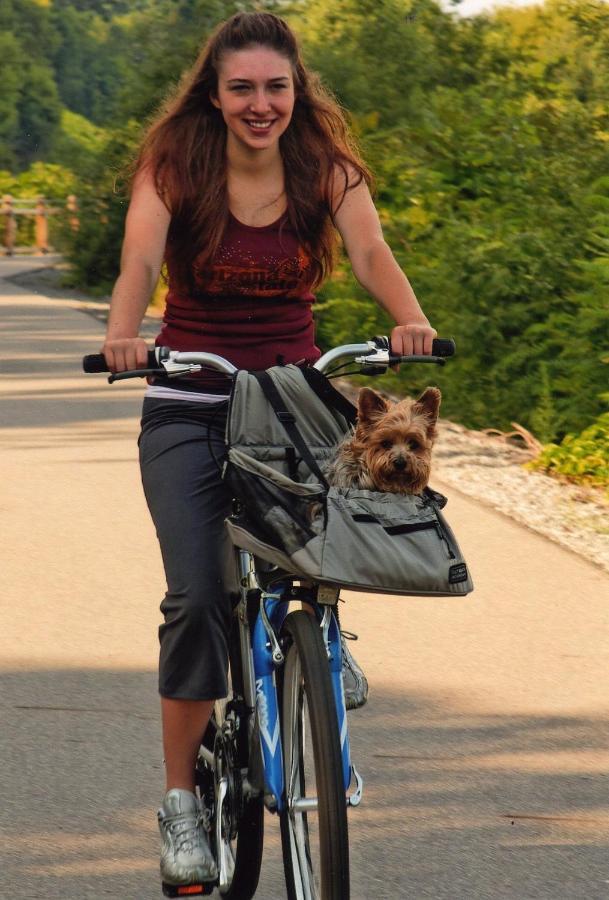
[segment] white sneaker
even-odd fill
[[[354,658],[346,644],[346,640],[357,640],[356,636],[349,632],[341,631],[342,665],[343,682],[346,710],[352,710],[362,707],[367,702],[368,694],[368,681],[363,671]]]
[[[173,885],[189,885],[202,882],[216,881],[217,875],[217,867],[211,851],[203,824],[204,818],[198,798],[189,791],[181,789],[172,789],[166,794],[161,807],[158,812],[158,820],[162,841],[160,866],[162,882]]]

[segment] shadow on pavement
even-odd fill
[[[606,897],[609,890],[609,847],[608,758],[609,719],[560,716],[476,715],[448,697],[376,692],[367,706],[352,718],[353,759],[367,779],[366,807],[359,821],[356,810],[351,819],[352,873],[357,883],[368,883],[370,893],[364,896],[430,898],[509,898],[514,900]],[[393,861],[393,891],[388,889],[382,860],[374,858],[379,848]]]
[[[1,822],[0,869],[2,873],[2,896],[32,900],[40,898],[153,898],[158,892],[155,813],[162,787],[162,755],[157,718],[156,676],[151,672],[73,670],[12,671],[0,673],[0,715],[2,719],[0,746],[10,739],[11,749],[2,746],[5,778]]]
[[[606,896],[608,830],[606,749],[609,721],[581,718],[464,714],[451,699],[376,690],[367,707],[351,716],[353,758],[365,781],[364,803],[350,812],[353,900],[368,898],[518,898],[598,898]],[[156,809],[163,788],[155,677],[150,671],[74,670],[7,671],[0,674],[2,730],[4,765],[1,865],[5,895],[25,899],[150,898],[158,896]],[[284,897],[275,820],[269,822],[269,843],[258,897]]]
[[[71,425],[75,423],[106,419],[127,419],[139,415],[145,383],[141,380],[109,386],[104,375],[84,375],[81,364],[83,355],[98,352],[105,327],[76,309],[62,308],[55,319],[53,307],[39,307],[5,299],[1,310],[3,321],[3,353],[0,404],[0,420],[4,427],[23,427],[28,428]]]

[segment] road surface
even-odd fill
[[[0,898],[31,900],[150,900],[159,896],[155,811],[163,790],[155,673],[163,575],[156,541],[139,486],[136,439],[142,384],[131,382],[109,388],[104,379],[79,373],[80,356],[98,349],[104,329],[99,317],[73,303],[34,295],[0,279],[0,387],[2,603],[0,638],[0,749],[2,761],[0,820]],[[351,714],[353,757],[365,780],[364,803],[350,812],[353,900],[471,900],[475,898],[582,900],[609,898],[609,578],[588,562],[435,481],[449,497],[448,513],[473,571],[477,591],[467,599],[388,598],[350,594],[342,609],[343,625],[360,633],[356,654],[371,680],[371,698],[366,708]],[[267,842],[259,897],[285,897],[275,820],[268,815]],[[0,277],[26,262],[0,261]]]

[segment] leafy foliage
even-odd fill
[[[550,443],[537,458],[529,464],[531,468],[558,475],[575,482],[606,487],[609,497],[609,411],[600,416],[589,426],[579,434],[568,434],[559,445]]]
[[[604,281],[607,265],[605,178],[608,164],[605,106],[599,100],[609,85],[609,70],[605,45],[606,7],[587,0],[548,3],[542,9],[513,10],[470,20],[452,20],[421,4],[384,0],[378,11],[399,35],[405,52],[397,55],[403,96],[395,96],[391,54],[387,65],[383,41],[368,40],[363,70],[374,75],[368,82],[376,91],[377,117],[370,111],[371,94],[348,93],[334,65],[342,47],[332,29],[317,28],[309,37],[317,64],[353,107],[365,152],[379,181],[377,201],[387,239],[438,332],[456,337],[459,355],[436,379],[447,384],[444,411],[471,426],[507,427],[515,419],[549,440],[586,425],[605,408],[601,395],[608,374],[604,358],[609,344],[609,319]],[[347,272],[339,277],[324,288],[319,336],[330,342],[355,325],[350,338],[362,337],[371,320],[382,322]],[[430,377],[428,370],[400,375],[404,389],[418,389]],[[426,50],[424,64],[409,48],[408,27]],[[348,3],[313,3],[333,10],[340,20]],[[385,101],[391,102],[393,121],[385,126]],[[350,81],[349,67],[358,54],[350,52],[345,78]],[[391,76],[388,85],[381,78],[387,68]],[[353,313],[362,303],[368,315]]]
[[[0,193],[13,195],[23,198],[34,199],[41,195],[52,201],[62,200],[75,189],[76,178],[73,172],[66,167],[55,164],[37,162],[24,172],[14,175],[7,171],[0,171]]]
[[[120,253],[128,198],[124,181],[124,162],[134,153],[140,128],[132,122],[123,128],[113,131],[103,146],[87,181],[81,181],[78,194],[80,218],[80,229],[68,235],[70,256],[73,265],[69,281],[75,285],[87,285],[92,292],[102,294],[109,292],[119,273]]]
[[[59,165],[36,162],[27,170],[16,175],[9,172],[0,170],[0,196],[9,194],[22,200],[36,200],[43,195],[50,206],[58,212],[49,218],[49,239],[53,245],[62,249],[66,246],[63,235],[67,225],[67,215],[65,211],[66,197],[75,190],[76,179],[73,172]],[[34,244],[34,221],[32,217],[18,216],[17,221],[17,231],[16,240],[17,244],[30,245]]]
[[[135,148],[140,128],[197,54],[205,38],[218,21],[240,8],[272,8],[289,18],[303,42],[306,58],[346,107],[377,182],[376,201],[386,237],[438,333],[455,337],[459,355],[441,371],[422,366],[397,376],[403,391],[416,391],[433,379],[444,389],[443,412],[469,426],[509,428],[514,419],[557,447],[565,435],[583,431],[606,414],[609,347],[609,122],[609,6],[599,0],[547,0],[544,6],[503,10],[465,20],[443,10],[432,0],[268,0],[256,4],[234,0],[0,0],[0,166],[20,173],[40,159],[73,171],[82,212],[82,230],[70,238],[74,277],[82,284],[106,292],[117,273],[126,199],[113,182]],[[317,297],[318,338],[322,347],[387,331],[392,323],[356,282],[345,259]],[[385,384],[396,391],[394,375]]]
[[[0,29],[0,80],[2,84],[2,95],[0,99],[0,165],[23,167],[36,158],[43,158],[49,147],[60,117],[60,108],[57,88],[51,68],[44,60],[39,60],[34,52],[31,56],[27,47],[31,38],[33,44],[35,36],[26,30],[19,40],[15,34]],[[0,26],[3,17],[0,6]]]

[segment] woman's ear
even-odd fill
[[[211,102],[216,108],[220,109],[221,107],[219,100],[215,94],[210,92],[209,97],[209,98]]]

